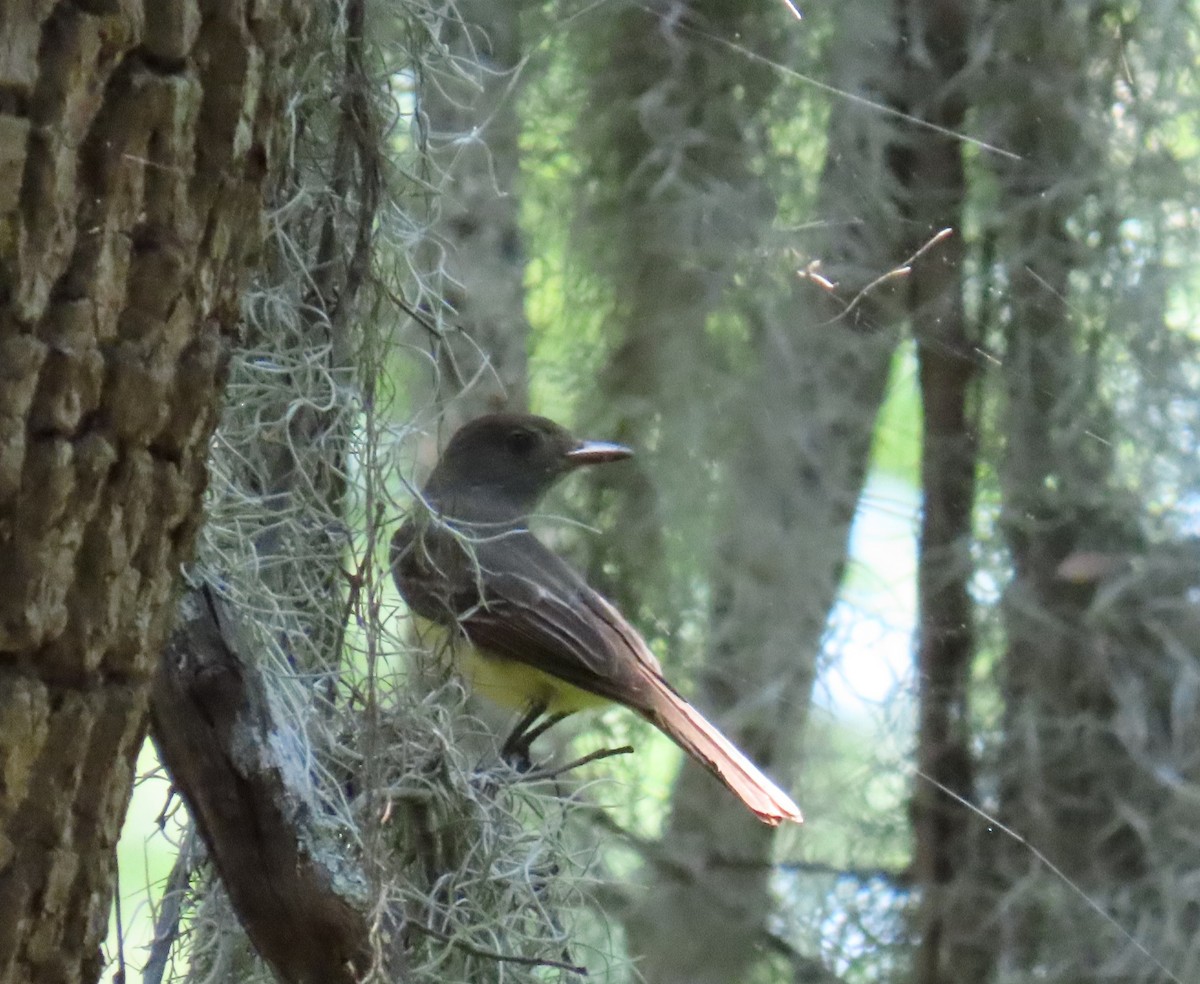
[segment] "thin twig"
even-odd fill
[[[602,749],[589,753],[566,764],[558,767],[538,770],[520,775],[520,781],[530,781],[556,778],[568,772],[593,762],[620,755],[631,754],[635,751],[632,745],[625,745],[616,748]]]
[[[179,937],[179,930],[187,886],[192,872],[194,855],[190,830],[184,838],[165,886],[160,905],[160,910],[154,926],[154,934],[147,961],[143,970],[143,984],[161,984],[173,946]]]
[[[587,969],[581,966],[549,958],[526,957],[498,952],[475,946],[449,934],[443,933],[416,921],[412,921],[407,924],[417,930],[474,956],[484,959],[533,967],[547,967],[562,970],[582,976],[588,976]]]
[[[877,288],[890,281],[907,277],[912,271],[913,264],[932,248],[953,234],[952,228],[944,228],[938,232],[901,264],[874,279],[858,292],[841,312],[820,326],[825,327],[849,316],[864,299]],[[833,293],[834,284],[822,277],[818,278],[809,270],[798,272],[802,278],[813,280],[821,285],[828,292]]]
[[[121,902],[120,871],[117,865],[114,870],[114,900],[116,931],[117,961],[118,966],[113,976],[113,984],[123,984],[127,981],[126,964],[124,952],[124,931]]]

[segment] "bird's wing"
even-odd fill
[[[638,632],[614,608],[563,561],[525,529],[515,529],[496,536],[479,536],[472,542],[441,527],[428,527],[423,533],[406,523],[393,541],[393,569],[401,593],[416,612],[441,624],[456,624],[476,647],[489,654],[527,664],[581,689],[645,712],[647,706],[646,672],[660,677],[661,667]]]
[[[646,710],[646,672],[660,677],[661,667],[642,638],[623,616],[564,562],[526,530],[512,534],[504,550],[482,548],[478,554],[483,592],[479,605],[459,618],[465,633],[480,649],[533,666],[577,687],[640,710]]]

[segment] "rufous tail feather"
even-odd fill
[[[789,796],[767,777],[727,738],[660,678],[648,673],[653,682],[656,697],[654,710],[645,715],[687,753],[710,771],[753,812],[765,823],[774,826],[785,820],[803,823],[802,811]]]

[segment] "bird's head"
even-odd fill
[[[480,417],[464,425],[453,435],[426,484],[424,494],[433,505],[458,518],[509,519],[529,514],[559,478],[580,466],[621,460],[632,455],[632,450],[614,443],[578,440],[564,428],[547,418],[527,414],[499,413]]]

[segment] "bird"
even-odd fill
[[[453,665],[469,689],[504,707],[524,711],[501,752],[528,755],[530,743],[551,726],[574,712],[612,702],[629,708],[656,727],[722,783],[767,825],[804,821],[798,805],[664,679],[662,667],[640,634],[611,603],[529,530],[529,518],[552,485],[577,468],[627,459],[633,452],[618,443],[580,440],[550,418],[506,411],[480,416],[462,426],[450,439],[409,514],[391,539],[390,564],[398,591],[419,623],[432,626],[450,645]]]

